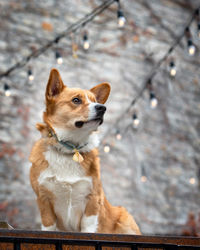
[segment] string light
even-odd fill
[[[150,78],[147,83],[147,86],[146,86],[149,90],[150,105],[151,108],[154,109],[157,107],[158,101],[153,90],[152,83],[152,79]]]
[[[34,80],[34,76],[32,71],[29,67],[28,72],[28,77],[29,81],[33,81]]]
[[[4,93],[6,97],[9,97],[11,95],[11,91],[10,87],[6,82],[4,85]]]
[[[88,50],[90,46],[89,40],[88,39],[88,35],[86,31],[83,36],[83,46],[84,50]]]
[[[109,153],[110,151],[110,147],[107,143],[104,147],[104,151],[105,153]]]
[[[196,50],[196,48],[191,39],[189,39],[187,43],[188,47],[188,51],[189,55],[193,56],[195,54]]]
[[[123,14],[122,10],[118,9],[117,13],[118,21],[118,27],[120,28],[124,27],[126,20]]]
[[[196,179],[193,177],[189,179],[190,184],[194,185],[196,183]]]
[[[171,61],[169,65],[169,72],[172,77],[176,77],[175,76],[177,72],[176,67],[174,61]]]
[[[4,77],[8,77],[12,71],[16,70],[17,68],[21,68],[25,66],[33,58],[35,58],[42,54],[56,43],[56,44],[63,38],[71,34],[74,34],[77,29],[84,26],[84,25],[93,20],[93,18],[101,13],[111,5],[115,1],[118,3],[118,11],[117,9],[118,23],[119,27],[123,27],[126,21],[126,20],[121,9],[120,2],[119,0],[109,0],[108,1],[99,6],[93,11],[61,33],[55,38],[40,48],[35,52],[35,51],[13,66],[8,69],[7,71],[0,74],[0,78]],[[194,19],[194,13],[193,13],[184,31],[173,43],[167,52],[156,65],[153,69],[150,75],[151,80],[160,66],[168,57],[174,50],[180,42],[184,35],[185,34],[187,38],[188,47],[188,51],[190,55],[195,54],[196,48],[192,41],[190,32],[189,28]],[[151,108],[155,108],[157,106],[158,102],[153,91],[152,87],[148,90],[150,90],[150,102]],[[139,98],[140,98],[147,87],[146,81],[143,87],[136,97],[131,103],[127,110],[129,111],[130,107],[134,105]],[[73,42],[72,45],[72,49],[73,57],[76,58],[78,57],[77,53],[78,47],[77,43]],[[56,51],[56,59],[58,64],[63,64],[63,59],[59,51]],[[83,49],[89,49],[90,46],[87,33],[85,32],[83,40],[87,42]],[[176,73],[175,65],[171,63],[170,75],[175,77]],[[135,124],[134,126],[138,126],[140,121],[137,119],[133,119]],[[200,37],[200,21],[198,18],[198,34]],[[32,81],[34,78],[33,74],[30,74],[29,80]],[[110,145],[105,146],[106,151],[110,151]],[[11,94],[7,90],[6,95],[8,96]],[[121,135],[118,135],[118,138],[121,138]],[[26,62],[24,65],[24,60]],[[197,10],[194,11],[197,12]],[[28,75],[29,77],[29,72]]]
[[[122,138],[122,136],[119,130],[117,130],[116,134],[116,138],[117,140],[121,140]]]
[[[145,176],[141,176],[141,182],[145,183],[147,181],[147,177]]]
[[[55,53],[55,57],[58,64],[61,65],[63,63],[63,59],[60,52],[56,49]],[[56,46],[57,46],[58,43],[60,39],[61,38],[57,37],[54,42],[55,42]]]
[[[134,128],[138,128],[140,121],[137,116],[135,112],[133,115],[133,126]]]
[[[188,54],[192,56],[195,54],[196,50],[196,48],[194,44],[193,43],[192,38],[189,27],[186,27],[185,31],[185,35],[187,39],[187,46]]]
[[[157,107],[158,101],[156,97],[154,92],[151,91],[150,94],[150,106],[153,110],[154,109]]]
[[[123,11],[122,12],[121,7],[120,0],[116,0],[116,1],[118,4],[117,16],[118,20],[118,26],[119,28],[123,28],[125,24],[126,20],[124,16]]]
[[[56,51],[55,54],[56,60],[59,65],[61,65],[63,63],[63,59],[60,52],[58,51]]]
[[[141,177],[140,178],[141,182],[145,183],[146,181],[147,183],[147,178],[145,169],[142,165],[141,173]]]

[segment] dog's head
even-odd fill
[[[52,69],[50,73],[49,80],[46,89],[46,112],[44,112],[44,121],[52,127],[56,131],[63,135],[60,135],[61,139],[67,139],[63,137],[74,135],[74,133],[81,136],[81,134],[88,134],[93,131],[97,130],[98,126],[102,124],[104,115],[106,108],[104,105],[109,95],[110,91],[110,85],[107,83],[102,83],[96,86],[89,90],[84,90],[77,88],[69,88],[64,85],[59,73],[56,69]]]

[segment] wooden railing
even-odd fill
[[[85,250],[109,250],[113,249],[117,250],[121,249],[126,250],[165,250],[186,249],[190,250],[195,249],[200,249],[200,238],[186,237],[159,237],[145,236],[123,235],[95,234],[54,232],[34,231],[12,230],[4,229],[0,229],[0,250],[68,250],[76,250],[80,249]]]

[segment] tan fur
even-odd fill
[[[97,86],[86,92],[80,89],[70,89],[64,86],[59,74],[57,70],[53,69],[51,72],[46,92],[46,103],[47,107],[44,113],[44,123],[37,124],[37,129],[42,133],[42,138],[35,143],[30,156],[30,160],[32,163],[30,174],[30,179],[32,187],[37,196],[37,200],[41,215],[43,226],[48,227],[55,224],[59,230],[67,230],[64,225],[61,215],[55,213],[54,209],[55,201],[54,194],[45,187],[39,184],[38,180],[41,173],[48,168],[49,164],[45,158],[44,153],[48,150],[49,146],[53,146],[57,144],[57,141],[52,137],[48,137],[50,129],[53,130],[53,126],[58,126],[64,129],[75,130],[74,125],[68,121],[77,117],[81,120],[87,120],[88,114],[88,103],[86,99],[85,93],[87,93],[88,98],[93,102],[105,103],[111,90],[108,84],[97,85]],[[96,232],[101,233],[134,234],[141,234],[139,228],[131,215],[122,207],[113,207],[107,200],[104,194],[100,178],[100,166],[97,148],[90,151],[91,152],[82,153],[84,160],[81,165],[85,172],[85,175],[92,178],[92,189],[90,193],[87,197],[87,203],[85,208],[84,215],[88,216],[98,216],[98,227]],[[78,95],[82,101],[81,107],[75,107],[71,100]],[[79,231],[81,231],[81,220],[79,223]]]

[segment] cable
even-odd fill
[[[56,43],[57,43],[63,38],[69,35],[74,32],[81,27],[85,26],[85,25],[93,20],[96,16],[100,14],[105,10],[112,4],[117,1],[113,0],[108,0],[96,8],[90,13],[75,23],[70,26],[64,31],[60,33],[57,37],[50,41],[45,45],[37,50],[31,53],[26,57],[21,60],[12,66],[7,70],[4,72],[0,74],[0,79],[2,79],[3,77],[7,77],[11,74],[10,73],[17,69],[24,67],[32,58],[36,58],[42,54]]]
[[[119,0],[108,0],[96,8],[90,13],[75,23],[68,27],[65,31],[61,32],[58,36],[39,49],[31,53],[20,61],[15,64],[6,71],[5,72],[0,74],[0,79],[4,77],[6,77],[10,75],[10,73],[19,68],[21,68],[25,66],[32,58],[36,58],[42,54],[56,43],[57,43],[63,38],[73,33],[80,28],[85,26],[88,23],[92,21],[95,17],[101,13],[106,9],[112,4],[116,2],[120,5]],[[200,7],[200,5],[194,12],[189,20],[186,25],[182,32],[177,38],[165,54],[157,63],[153,68],[150,73],[148,77],[144,83],[141,89],[133,99],[132,101],[123,113],[123,115],[118,118],[115,123],[117,125],[122,120],[135,104],[142,96],[144,92],[147,88],[152,79],[164,61],[166,61],[169,56],[174,50],[180,42],[185,35],[186,30],[188,29],[195,18]],[[106,133],[102,139],[103,139],[111,132],[113,128],[111,127]]]
[[[116,119],[115,124],[117,130],[119,130],[119,128],[117,126],[121,120],[123,120],[126,115],[140,98],[141,98],[149,83],[152,79],[162,64],[162,63],[166,61],[169,56],[175,49],[179,44],[182,39],[185,35],[185,31],[191,24],[195,18],[197,11],[200,9],[200,5],[197,9],[195,9],[192,15],[189,20],[184,27],[184,28],[182,32],[177,38],[167,51],[163,57],[159,60],[155,66],[154,66],[149,75],[145,81],[140,91],[138,92],[129,105],[125,110],[122,115],[121,115]],[[106,136],[107,138],[108,134],[110,134],[113,129],[111,126],[102,138],[102,141],[104,141]],[[125,132],[130,125],[130,124],[124,130]]]

